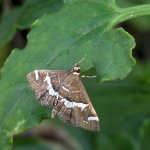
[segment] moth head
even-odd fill
[[[74,72],[78,73],[79,75],[80,71],[80,66],[77,64],[76,63],[72,70]]]

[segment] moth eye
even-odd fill
[[[76,71],[80,70],[80,67],[74,67],[74,71]]]

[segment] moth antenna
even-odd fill
[[[86,57],[86,53],[85,56],[77,63],[74,65],[76,66],[84,61]]]

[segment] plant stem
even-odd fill
[[[122,8],[120,9],[119,7],[118,11],[120,15],[119,15],[111,22],[111,26],[113,26],[117,24],[133,18],[141,16],[150,15],[150,4],[147,4],[143,5],[135,6],[127,8]]]

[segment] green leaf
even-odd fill
[[[145,119],[145,120],[142,127],[140,131],[141,139],[141,149],[148,150],[150,145],[149,143],[150,137],[150,119]]]
[[[78,62],[85,57],[85,60],[80,64],[82,73],[92,68],[95,68],[99,82],[107,80],[122,79],[130,72],[135,62],[131,55],[131,49],[135,46],[134,39],[122,29],[112,29],[116,22],[116,18],[120,15],[119,12],[109,5],[103,3],[87,0],[86,1],[76,2],[65,6],[56,13],[44,16],[34,22],[31,33],[28,36],[28,43],[24,50],[20,51],[16,49],[7,60],[2,70],[2,77],[0,83],[0,92],[1,96],[0,101],[0,143],[4,150],[11,146],[13,135],[32,127],[37,124],[42,120],[49,117],[50,110],[42,107],[35,99],[34,94],[28,86],[26,79],[27,73],[35,69],[64,69],[68,70],[72,68],[74,64]],[[103,119],[104,123],[108,128],[108,117],[106,112],[107,104],[104,100],[99,103],[100,93],[101,93],[94,85],[93,88],[97,93],[93,98],[97,104],[96,110],[100,109],[106,113]],[[113,114],[118,107],[116,106],[110,109],[111,119],[118,114],[118,121],[122,115],[117,112]],[[92,89],[92,83],[89,83],[89,89]],[[109,101],[111,107],[115,103]],[[109,89],[105,90],[105,96],[109,95],[106,91]],[[117,123],[114,121],[113,126]],[[127,104],[125,100],[123,104]],[[79,132],[77,129],[72,129]],[[116,91],[120,89],[119,86]],[[127,109],[129,105],[125,107]],[[124,111],[125,109],[119,111]],[[109,90],[113,90],[113,88]]]
[[[128,139],[130,138],[126,136],[121,134],[116,131],[118,133],[101,134],[101,136],[99,136],[98,141],[98,143],[96,149],[99,148],[97,149],[106,150],[111,150],[109,149],[114,150],[133,150],[134,148],[134,147],[130,139]]]
[[[74,128],[68,125],[62,123],[58,121],[57,126],[62,126],[65,130],[70,132],[78,141],[82,145],[83,149],[90,150],[94,149],[109,150],[109,149],[116,150],[124,149],[133,150],[139,150],[141,146],[148,149],[149,147],[149,122],[148,117],[150,112],[149,107],[150,103],[149,99],[150,97],[150,93],[149,84],[145,78],[145,82],[139,82],[139,78],[143,77],[146,73],[150,75],[150,71],[147,71],[150,66],[150,64],[145,65],[147,66],[143,65],[137,66],[134,71],[126,80],[122,81],[105,82],[99,87],[93,79],[90,80],[84,79],[85,86],[93,104],[100,118],[101,131],[98,134],[94,133],[88,132],[78,128]],[[141,134],[139,135],[139,130]]]
[[[11,40],[15,33],[17,29],[21,29],[30,28],[32,23],[38,18],[44,14],[47,14],[52,13],[58,10],[62,7],[63,4],[61,0],[36,0],[33,1],[25,1],[24,5],[18,8],[12,10],[3,16],[1,21],[0,28],[0,52],[4,44],[5,44]]]
[[[145,16],[143,17],[144,16],[136,18],[128,21],[130,22],[128,23],[132,24],[132,26],[141,32],[144,32],[149,31],[150,21],[150,16]],[[149,0],[142,0],[144,1],[138,0],[134,1],[130,0],[116,0],[116,3],[121,7],[126,8],[124,7],[128,7],[144,4],[149,4],[150,2]]]
[[[98,112],[98,116],[100,117],[101,127],[101,133],[99,133],[99,137],[94,140],[98,142],[95,145],[94,149],[109,150],[132,149],[137,150],[148,149],[150,145],[148,141],[149,141],[149,126],[149,117],[150,111],[149,107],[150,103],[149,98],[150,100],[150,91],[149,84],[148,80],[143,78],[144,76],[150,74],[149,68],[150,64],[145,64],[136,67],[134,71],[128,78],[123,81],[106,82],[102,84],[98,87],[94,81],[88,81],[87,87],[89,95],[95,107]],[[140,81],[141,77],[144,80]],[[139,136],[139,130],[141,134]]]
[[[94,0],[92,1],[99,2],[109,4],[113,5],[112,4],[114,5],[115,4],[115,0]],[[78,1],[84,1],[82,0],[63,0],[65,4],[71,4]]]

